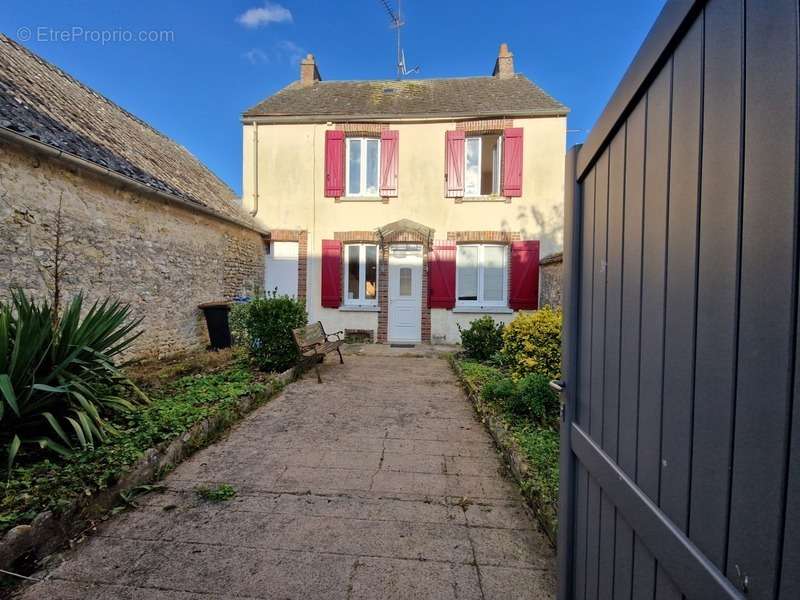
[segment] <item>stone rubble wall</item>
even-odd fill
[[[225,299],[263,287],[265,251],[259,233],[168,203],[153,196],[121,188],[110,180],[75,171],[64,164],[0,144],[0,300],[6,300],[11,287],[19,287],[39,297],[47,295],[54,255],[55,228],[59,201],[62,207],[62,286],[66,300],[82,289],[92,302],[110,295],[132,305],[135,316],[143,318],[143,332],[125,358],[157,357],[206,346],[209,340],[199,303]]]
[[[540,306],[549,306],[553,308],[560,308],[562,305],[562,294],[563,262],[561,253],[556,253],[543,258],[540,262]]]

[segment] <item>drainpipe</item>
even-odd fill
[[[255,216],[258,211],[258,147],[258,126],[256,121],[252,121],[253,131],[253,207],[250,211],[250,216]]]

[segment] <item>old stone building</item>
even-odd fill
[[[265,231],[238,205],[235,194],[188,151],[120,107],[0,33],[0,299],[5,300],[13,286],[41,296],[51,293],[57,232],[60,228],[62,285],[67,298],[83,289],[91,300],[111,296],[132,304],[135,314],[142,317],[144,334],[137,340],[133,353],[138,356],[158,356],[206,345],[207,336],[198,305],[263,287]]]

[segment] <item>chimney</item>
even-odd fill
[[[301,61],[300,66],[300,83],[303,85],[309,85],[321,81],[321,77],[317,68],[313,54],[309,53],[306,58]]]
[[[499,53],[494,67],[493,76],[503,79],[513,77],[514,75],[513,54],[510,52],[506,43],[502,43],[500,46]]]

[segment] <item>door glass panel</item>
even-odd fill
[[[465,142],[465,196],[480,196],[480,138],[474,137],[472,138],[467,138]]]
[[[503,297],[503,281],[504,277],[503,268],[505,249],[500,246],[484,246],[484,301],[502,301]]]
[[[477,300],[478,288],[478,246],[471,246],[459,245],[457,258],[458,280],[458,299],[466,301],[473,300]]]
[[[377,246],[369,245],[365,247],[366,258],[365,256],[365,285],[364,296],[366,299],[373,300],[376,298],[377,272]]]
[[[401,267],[399,270],[399,296],[406,297],[412,296],[412,267]]]
[[[348,251],[347,264],[347,298],[350,300],[355,300],[360,299],[359,291],[359,255],[360,247],[357,245],[346,246]]]
[[[379,154],[379,139],[367,139],[366,142],[366,186],[365,193],[368,195],[378,195]]]
[[[361,139],[348,139],[349,156],[348,173],[348,193],[354,195],[362,193],[360,187],[361,181]]]

